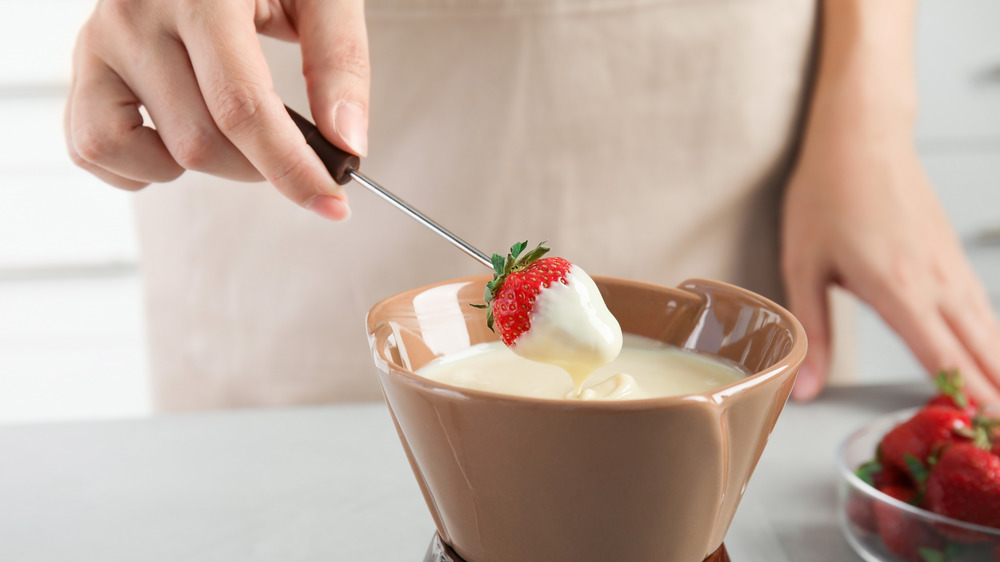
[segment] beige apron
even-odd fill
[[[781,300],[778,260],[778,202],[801,118],[816,17],[813,0],[369,0],[367,7],[373,74],[369,158],[362,164],[366,173],[486,252],[505,251],[515,240],[543,241],[590,272],[672,285],[694,276],[732,282]],[[354,214],[347,223],[330,223],[288,202],[267,184],[237,184],[188,172],[175,183],[148,188],[136,197],[147,299],[151,363],[157,404],[164,410],[373,400],[380,397],[363,328],[364,314],[373,303],[400,290],[443,279],[487,272],[482,266],[358,186],[348,186]],[[279,93],[290,104],[308,115],[297,45],[265,41]]]

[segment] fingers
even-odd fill
[[[785,277],[789,309],[802,325],[806,333],[808,344],[808,351],[805,359],[799,370],[792,392],[793,399],[801,401],[811,400],[820,394],[826,382],[830,350],[829,304],[827,298],[827,279],[818,268],[803,267],[795,270],[787,270]]]
[[[141,69],[141,75],[132,66],[122,69],[127,81],[143,101],[172,159],[184,168],[239,181],[260,181],[262,176],[247,159],[216,126],[202,97],[186,50],[175,38],[160,36],[150,40],[149,49],[156,53]]]
[[[303,1],[298,16],[298,27],[303,56],[303,70],[306,80],[311,110],[320,131],[329,140],[341,149],[363,157],[367,155],[367,140],[370,73],[368,46],[363,2],[355,0],[337,2],[323,1]]]
[[[132,2],[109,0],[101,2],[81,32],[74,63],[74,85],[65,116],[68,151],[76,163],[109,183],[127,189],[138,189],[149,183],[171,181],[187,168],[237,180],[267,179],[292,201],[336,221],[350,215],[343,189],[335,183],[288,116],[274,91],[254,27],[259,22],[277,36],[296,37],[283,10],[269,4],[235,0],[191,2]],[[139,106],[147,110],[157,128],[144,127]]]
[[[67,106],[65,123],[68,151],[74,162],[111,185],[129,190],[136,190],[150,183],[172,181],[184,171],[170,155],[156,131],[144,126],[138,100],[116,73],[95,57],[85,53],[78,58],[78,70]]]
[[[342,188],[334,182],[317,156],[307,145],[301,133],[291,120],[273,89],[271,79],[256,34],[251,6],[220,2],[213,11],[196,12],[183,19],[178,31],[188,51],[199,88],[212,118],[220,130],[269,182],[291,200],[306,208],[316,205],[318,212],[329,218],[340,219],[347,217],[346,196]],[[320,195],[336,199],[339,205],[321,204]]]
[[[981,332],[984,327],[978,314],[968,315],[949,311],[938,302],[937,293],[934,287],[925,286],[911,291],[892,290],[888,286],[866,299],[887,323],[903,340],[924,368],[931,374],[946,369],[958,369],[963,375],[967,390],[981,402],[990,403],[1000,401],[1000,388],[997,384],[997,370],[989,375],[990,363],[996,359],[985,359],[989,354],[988,341]]]
[[[130,191],[136,191],[148,185],[148,182],[141,182],[128,179],[107,171],[102,168],[83,159],[75,149],[72,137],[70,123],[72,116],[72,103],[67,103],[63,119],[64,134],[67,150],[71,160],[79,167],[89,172],[106,183],[115,187]],[[70,87],[70,101],[72,98],[73,86]]]
[[[945,322],[963,349],[971,366],[962,371],[968,391],[981,402],[986,403],[1000,402],[1000,345],[1000,325],[985,293],[976,279],[971,289],[957,294],[941,307],[941,314]]]

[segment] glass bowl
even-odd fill
[[[894,427],[912,417],[919,409],[913,408],[882,416],[851,434],[837,450],[838,484],[838,521],[846,539],[861,558],[869,562],[1000,562],[1000,529],[976,525],[939,515],[898,500],[872,487],[854,473],[857,468],[874,457],[876,449],[883,436]]]

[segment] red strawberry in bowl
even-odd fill
[[[927,480],[925,504],[931,511],[945,516],[980,525],[1000,528],[1000,457],[974,443],[960,443],[946,447],[933,467]]]
[[[583,381],[592,371],[616,358],[622,346],[623,336],[618,322],[608,310],[594,281],[579,267],[562,258],[544,257],[550,248],[541,245],[525,253],[527,242],[513,244],[507,257],[493,254],[494,278],[487,286],[483,308],[487,308],[487,325],[499,334],[504,343],[516,353],[529,359],[558,365],[569,371],[579,391]]]
[[[938,374],[939,394],[917,411],[897,412],[876,421],[851,436],[842,447],[843,458],[853,458],[845,467],[856,466],[852,474],[847,473],[846,493],[841,495],[842,527],[857,551],[869,559],[902,559],[929,562],[1000,561],[1000,432],[1000,420],[990,406],[978,407],[972,402],[964,402],[960,377],[957,372]],[[861,456],[858,451],[871,450],[871,443],[877,443],[874,458]],[[913,506],[905,509],[884,495]],[[872,493],[871,488],[879,490],[882,494]],[[877,533],[872,532],[873,519]]]
[[[881,491],[890,486],[897,487],[912,487],[912,480],[908,473],[888,464],[887,466],[882,466],[880,470],[873,475],[872,482],[875,488]]]
[[[916,491],[912,486],[908,475],[892,466],[886,466],[874,459],[861,466],[855,471],[855,475],[870,486],[884,493],[890,489],[895,491],[894,497],[901,498],[905,496],[904,502],[916,496]],[[871,533],[877,532],[876,518],[873,501],[870,494],[856,490],[851,490],[845,505],[848,517],[852,523],[861,529]]]
[[[945,541],[928,525],[892,504],[879,502],[874,504],[874,511],[878,532],[886,549],[907,561],[921,562],[925,560],[921,552],[929,549],[938,551]],[[904,503],[912,503],[917,495],[913,489],[894,486],[888,486],[882,492]]]
[[[884,436],[880,445],[881,459],[884,464],[906,472],[916,483],[920,478],[919,474],[929,466],[928,458],[941,447],[952,443],[969,442],[972,425],[971,415],[951,407],[935,406],[927,406],[916,413],[912,418],[897,426]]]

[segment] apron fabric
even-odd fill
[[[549,242],[555,255],[566,257],[592,274],[617,276],[673,286],[693,276],[727,281],[782,301],[778,256],[779,202],[799,133],[810,70],[817,13],[814,0],[369,0],[366,7],[373,74],[369,156],[361,166],[365,173],[486,253],[505,252],[514,241]],[[331,223],[293,205],[267,184],[236,183],[189,172],[173,183],[147,188],[135,197],[145,286],[151,368],[156,405],[168,410],[377,400],[380,395],[364,330],[365,313],[376,302],[399,291],[449,278],[486,273],[487,269],[356,184],[347,184],[354,216],[345,223]],[[263,40],[278,92],[289,105],[309,115],[297,45]]]

